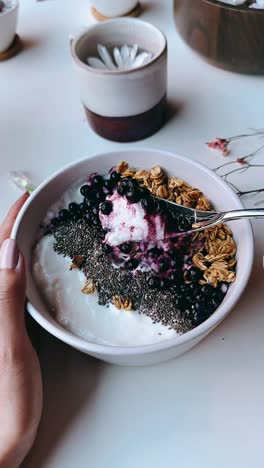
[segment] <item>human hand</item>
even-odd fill
[[[19,466],[30,449],[34,441],[39,423],[42,409],[42,382],[39,362],[35,351],[28,337],[25,325],[24,309],[26,282],[24,259],[14,240],[9,239],[14,221],[18,213],[29,195],[25,194],[12,207],[0,228],[0,357],[0,426],[1,430],[0,439],[0,468],[15,468]]]

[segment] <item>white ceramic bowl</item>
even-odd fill
[[[108,169],[122,160],[128,161],[132,167],[141,167],[150,168],[157,164],[167,169],[168,175],[175,175],[185,180],[193,186],[199,187],[213,203],[216,209],[223,210],[242,209],[241,201],[225,182],[205,167],[189,159],[160,150],[135,149],[123,150],[98,155],[75,162],[51,176],[48,180],[42,183],[28,200],[19,215],[13,229],[12,237],[16,239],[26,258],[28,279],[27,294],[29,300],[28,309],[37,322],[53,335],[77,349],[100,359],[113,363],[124,365],[144,365],[158,363],[180,355],[190,349],[200,341],[222,321],[239,299],[247,284],[251,272],[253,257],[253,237],[250,223],[245,220],[237,221],[232,223],[232,228],[238,249],[237,254],[238,265],[236,282],[231,285],[223,302],[210,318],[194,329],[181,336],[162,342],[150,345],[130,347],[118,346],[108,346],[89,342],[76,336],[62,328],[48,313],[45,305],[33,280],[30,269],[31,252],[38,226],[48,209],[63,193],[73,183],[93,172],[106,173]]]
[[[12,0],[12,6],[8,9],[2,13],[0,13],[0,53],[5,52],[11,45],[14,39],[16,32],[17,23],[18,15],[18,0]]]

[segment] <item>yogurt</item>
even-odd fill
[[[71,259],[58,254],[53,250],[54,236],[39,236],[36,246],[33,252],[32,270],[33,276],[39,289],[42,293],[50,313],[62,327],[75,335],[94,343],[116,346],[135,346],[152,344],[178,336],[176,332],[160,324],[153,324],[150,318],[135,311],[118,310],[113,306],[99,306],[96,295],[85,295],[81,291],[87,277],[78,269],[70,270]],[[131,224],[136,224],[142,222],[143,214],[138,207],[135,214],[129,211],[129,215],[124,216],[124,206],[119,200],[117,205],[120,210],[118,220],[126,220],[126,229],[121,233],[119,228],[113,229],[111,241],[115,243],[125,242],[131,234],[130,230]],[[80,183],[66,192],[61,199],[52,206],[44,220],[45,225],[57,214],[58,210],[66,206],[71,201],[79,202],[81,198],[79,193]],[[148,227],[144,222],[142,227],[135,231],[133,235],[137,237],[143,235],[148,236]],[[164,228],[160,220],[157,224],[157,236],[162,237]]]
[[[113,195],[106,197],[112,203],[113,209],[109,215],[105,215],[100,212],[99,216],[103,229],[108,231],[105,237],[105,242],[109,244],[113,247],[129,241],[141,242],[151,242],[155,243],[166,238],[165,222],[162,216],[158,214],[146,216],[146,213],[140,203],[131,203],[124,197],[115,192]]]

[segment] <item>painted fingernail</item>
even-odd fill
[[[3,243],[1,248],[0,251],[0,269],[15,269],[17,265],[19,256],[19,251],[15,240],[11,239],[6,239]]]

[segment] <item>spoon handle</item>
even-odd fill
[[[224,213],[223,214],[222,221],[229,221],[239,219],[243,219],[243,218],[247,219],[260,218],[264,218],[264,208],[261,208],[257,209],[249,209],[237,210]]]

